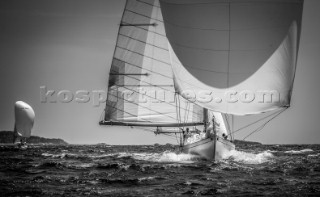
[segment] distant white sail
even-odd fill
[[[27,138],[31,136],[31,133],[34,123],[35,114],[34,111],[31,106],[26,103],[22,101],[17,101],[15,104],[14,108],[15,114],[15,128],[14,133],[15,131],[15,137],[23,137]]]
[[[166,34],[170,42],[169,48],[175,83],[180,94],[192,100],[197,104],[205,108],[227,114],[240,115],[256,114],[289,106],[296,64],[300,27],[303,1],[297,0],[272,0],[268,1],[260,0],[253,1],[239,0],[229,0],[225,1],[217,0],[160,0],[165,22]]]

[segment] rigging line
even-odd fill
[[[135,103],[133,100],[132,102],[123,98],[113,95],[108,93],[108,95],[114,96],[121,100],[121,99],[128,102],[129,103],[133,104],[134,105],[138,105],[136,106],[142,107],[151,111],[155,112],[156,114],[160,114],[164,116],[166,116],[173,119],[173,120],[177,120],[175,118],[166,114],[161,113],[151,109],[151,108],[146,107],[138,104],[139,103]]]
[[[120,86],[121,88],[125,88],[125,89],[133,91],[139,94],[144,95],[151,98],[151,99],[155,99],[159,101],[159,102],[163,102],[168,104],[174,107],[176,107],[175,105],[168,102],[164,102],[163,100],[157,99],[151,96],[149,96],[145,94],[139,93],[141,92],[136,91],[133,89],[126,88],[125,86]],[[133,79],[134,79],[138,81],[146,83],[150,85],[151,85],[153,84],[143,81],[142,81],[136,78],[129,76],[125,76]],[[168,90],[164,88],[160,87],[157,88],[159,88],[175,94],[177,93],[175,92],[170,91],[172,90]],[[200,116],[200,114],[195,112],[192,112],[195,114]],[[188,102],[190,101],[186,100],[187,103],[190,103]],[[185,110],[187,109],[185,108],[181,108]],[[178,98],[180,98],[179,96]]]
[[[228,114],[223,114],[225,118],[224,119],[226,120],[227,126],[229,128],[227,128],[229,132],[229,134],[227,134],[231,136],[231,131],[230,124],[228,118]]]
[[[126,77],[139,81],[137,82],[141,82],[154,87],[157,87],[163,90],[173,93],[175,93],[175,92],[169,89],[166,89],[160,86],[159,87],[155,85],[148,82],[144,81],[140,79],[138,79],[132,76],[128,75],[124,75],[124,77]],[[114,72],[116,71],[113,70],[109,70]]]
[[[230,116],[232,117],[232,132],[234,129],[234,120],[235,116],[234,115]]]
[[[181,112],[181,104],[179,96],[177,95],[178,108],[179,120],[180,124],[182,122],[181,119],[182,121]]]
[[[170,26],[175,26],[180,28],[191,29],[202,30],[206,30],[215,31],[224,32],[228,31],[227,29],[223,29],[211,28],[205,28],[195,27],[180,25],[173,23],[169,22],[169,20],[167,20],[163,19],[164,23],[167,24],[172,25]]]
[[[150,81],[149,82],[150,84],[153,79],[152,77],[146,77],[145,81],[146,80]],[[154,53],[155,49],[153,46],[151,49],[152,55],[151,53],[152,57],[154,57]],[[151,66],[151,70],[153,70],[154,66],[154,61],[151,61],[150,66]],[[151,36],[153,37],[152,42],[153,45],[155,42],[155,36]],[[157,26],[154,26],[155,31],[157,31]],[[151,15],[153,14],[153,6],[152,8]],[[155,90],[155,97],[157,97],[156,92]],[[147,28],[150,30],[150,27]],[[149,106],[150,108],[150,104],[149,102]]]
[[[177,102],[178,104],[176,108],[178,110],[179,118],[179,123],[181,123],[181,110],[180,112],[181,108],[181,105],[179,95],[176,93],[175,92]],[[179,142],[176,142],[180,145],[184,143],[183,134],[179,134],[179,139],[177,141]],[[184,129],[184,125],[182,128],[182,132]],[[181,130],[181,127],[180,128]]]
[[[185,113],[185,121],[186,123],[189,118],[188,116],[189,116],[190,109],[190,105],[191,104],[187,103],[187,111]]]
[[[108,96],[110,95],[115,97],[121,100],[127,101],[127,102],[137,106],[145,108],[158,114],[160,114],[166,116],[175,120],[176,121],[177,121],[174,117],[161,113],[151,109],[152,108],[148,108],[141,105],[139,105],[137,104],[139,103],[132,102],[123,98],[120,97],[112,94],[108,92]],[[139,94],[142,94],[140,93],[136,92]],[[169,104],[168,102],[167,104]]]
[[[111,57],[114,57],[116,53],[116,45],[113,52],[113,56]],[[117,34],[116,42],[114,43],[118,43],[119,39],[119,37]],[[123,20],[124,16],[124,12],[122,12],[121,21]],[[119,25],[118,28],[118,32],[120,32],[121,28],[123,27]],[[126,1],[125,4],[125,9],[128,5],[128,1]]]
[[[189,147],[189,148],[193,148],[204,144],[210,143],[212,140],[208,141],[206,141],[195,145],[191,146],[191,143]],[[208,139],[208,138],[204,139],[201,140],[196,142],[200,142],[205,140]]]
[[[104,120],[105,112],[106,110],[105,107],[100,116],[100,121]]]
[[[145,17],[149,19],[151,19],[162,23],[165,22],[156,18],[153,18],[150,16],[145,15],[141,13],[139,13],[135,11],[125,8],[124,12],[125,11],[127,11],[132,13],[135,14]]]
[[[154,6],[152,7],[160,8],[160,7],[150,3],[148,3],[144,1],[140,0],[135,0],[138,2],[143,3],[147,5]]]
[[[261,130],[272,120],[278,116],[287,109],[289,108],[287,108],[283,109],[283,110],[279,112],[273,117],[266,122],[255,130],[245,137],[242,139],[244,140],[248,137],[252,135],[252,134],[257,132]]]
[[[180,121],[178,109],[179,108],[177,94],[175,93],[174,95],[175,99],[175,103],[176,117],[179,123],[182,123]]]
[[[150,132],[155,132],[154,129],[144,127],[134,126],[132,127],[137,128]],[[168,137],[172,139],[174,139],[176,138],[171,135],[166,133],[161,133],[161,135],[166,135],[164,136]]]
[[[227,32],[227,31],[236,32],[247,31],[254,30],[279,29],[284,29],[288,28],[288,25],[277,24],[272,26],[259,26],[243,28],[233,29],[226,29],[208,28],[195,27],[189,26],[181,25],[173,23],[168,20],[163,19],[165,24],[166,24],[180,28],[187,29],[197,30],[204,31]]]
[[[142,130],[144,130],[148,132],[153,132],[154,134],[154,130],[152,129],[150,129],[143,127],[132,126],[135,128],[138,128]],[[174,137],[168,134],[163,133],[162,135],[164,135],[169,138],[174,139],[176,139]]]
[[[172,93],[174,93],[176,92],[170,89],[166,89],[161,87],[159,83],[158,85],[150,83],[146,81],[144,81],[140,79],[133,77],[136,76],[140,77],[140,75],[131,75],[127,74],[129,75],[123,75],[123,77],[127,77],[131,79],[133,79],[139,82],[145,83],[145,85],[148,84],[146,85],[155,86],[153,87],[159,86],[160,89],[165,90]],[[109,71],[116,72],[118,71],[112,70]],[[170,87],[172,87],[171,85]]]
[[[198,5],[209,4],[226,5],[226,2],[222,0],[221,1],[209,2],[199,2],[179,3],[174,3],[167,1],[162,1],[163,4],[166,4],[175,6],[179,5],[180,6],[189,6]],[[259,3],[268,3],[268,4],[272,3],[277,5],[280,4],[301,4],[302,1],[301,0],[289,1],[289,0],[285,2],[280,2],[275,1],[271,2],[267,0],[263,1],[259,1]],[[233,4],[241,4],[248,3],[255,4],[258,2],[255,0],[249,0],[245,1],[233,2]]]
[[[175,134],[176,143],[179,145],[180,144],[179,141],[177,134]],[[181,134],[179,135],[181,136]],[[181,138],[182,137],[180,137],[180,138]]]
[[[249,124],[234,131],[231,133],[233,134],[240,131],[241,130],[242,130],[255,124],[259,122],[272,116],[280,112],[278,111],[275,112],[259,119]]]
[[[159,75],[166,77],[170,79],[174,79],[173,78],[162,74],[157,72],[155,72],[149,69],[143,68],[137,65],[135,65],[126,61],[124,61],[114,57],[114,59],[118,60],[119,61],[127,63],[129,65],[139,68],[144,69]],[[180,79],[179,80],[193,87],[200,88],[201,90],[201,87],[195,86],[196,85],[190,83],[187,81]],[[134,78],[134,79],[139,80],[139,79]],[[147,83],[146,81],[145,83]]]
[[[122,84],[124,85],[118,84],[114,84],[114,86],[121,87],[125,87],[123,86],[130,87],[173,87],[173,85],[136,85]]]
[[[172,45],[175,45],[179,47],[186,48],[188,48],[198,50],[202,50],[213,51],[226,52],[229,50],[222,49],[218,49],[202,48],[196,47],[184,45],[176,42],[170,41],[171,46]],[[171,35],[167,34],[168,39],[171,37],[169,36]]]
[[[142,69],[146,70],[155,74],[157,74],[170,79],[174,79],[171,77],[158,72],[156,72],[152,70],[145,68],[142,67],[128,62],[126,61],[124,61],[115,57],[112,58],[115,59],[115,60],[123,62],[127,64],[128,65],[136,67]],[[113,66],[117,67],[116,65]]]
[[[229,10],[228,14],[229,16],[228,21],[229,29],[228,34],[229,32],[228,37],[228,59],[227,74],[227,86],[229,89],[229,79],[230,75],[229,77],[230,67],[230,57],[231,41],[231,30],[230,32],[231,26],[231,5],[229,2],[228,6],[228,10]]]
[[[151,31],[148,29],[144,28],[140,26],[123,26],[121,27],[135,28],[136,28],[146,31],[159,35],[166,38],[166,35],[153,31]],[[120,21],[124,24],[130,25],[131,24],[124,21]]]
[[[106,106],[111,107],[115,109],[123,112],[128,114],[128,115],[136,117],[137,115],[132,114],[123,110],[108,104],[107,102],[106,105]],[[152,123],[151,121],[143,119],[143,117],[142,120],[144,120],[144,121]]]
[[[268,47],[270,48],[261,49],[263,48],[257,49],[259,48],[255,49],[239,49],[235,50],[219,49],[206,48],[202,48],[191,46],[185,45],[175,42],[174,43],[171,39],[170,44],[173,45],[174,45],[181,48],[185,48],[195,50],[209,51],[216,52],[226,52],[230,51],[239,52],[246,52],[263,51],[269,51],[273,49],[273,48]],[[167,34],[167,36],[170,40],[170,34]]]
[[[126,37],[132,40],[143,43],[144,44],[152,46],[156,48],[158,48],[165,51],[170,51],[168,49],[164,48],[163,47],[148,43],[149,42],[143,41],[142,41],[131,36],[125,35],[121,33],[117,34],[120,35],[124,37]]]
[[[121,86],[121,88],[125,88],[126,89],[134,92],[141,95],[149,97],[149,98],[157,100],[163,103],[165,103],[174,107],[175,107],[177,106],[168,102],[165,102],[159,99],[157,99],[151,96],[149,96],[145,94],[139,92],[132,89],[127,88],[123,86]],[[182,108],[183,110],[187,110],[185,108],[181,107],[178,108]],[[199,115],[201,115],[195,112],[193,112],[194,114]]]
[[[152,60],[160,62],[166,65],[171,66],[171,64],[167,62],[153,58],[154,57],[147,56],[138,52],[125,48],[118,45],[115,46],[126,51],[128,51],[138,55],[152,59]]]
[[[194,66],[189,66],[184,64],[183,66],[194,69],[195,70],[199,70],[207,72],[217,73],[222,74],[227,74],[228,76],[228,72],[219,71],[215,71],[207,69],[192,67]]]
[[[186,109],[187,107],[187,109],[184,115],[185,115],[184,120],[185,124],[188,120],[189,119],[188,115],[189,117],[190,108],[190,104],[188,101],[187,105]]]

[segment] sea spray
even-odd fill
[[[173,162],[184,163],[189,163],[194,161],[201,160],[200,156],[182,153],[178,153],[169,151],[164,151],[166,152],[158,153],[119,153],[119,158],[124,157],[131,157],[136,160],[140,160],[156,162],[163,163]]]
[[[272,153],[268,151],[264,151],[260,153],[252,153],[241,151],[235,150],[231,150],[233,151],[226,152],[224,156],[224,159],[231,159],[235,161],[247,164],[259,164],[263,163],[268,162],[274,157]]]

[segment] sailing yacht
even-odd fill
[[[33,108],[28,104],[22,101],[17,101],[14,106],[15,115],[15,119],[14,134],[13,132],[14,138],[13,143],[18,145],[21,148],[26,148],[26,139],[30,137],[31,133],[34,123],[35,114]]]
[[[297,56],[303,1],[299,0],[222,0],[127,0],[119,27],[118,36],[109,74],[108,89],[104,118],[100,121],[100,125],[139,127],[153,131],[157,134],[171,135],[177,137],[182,152],[198,155],[206,159],[220,160],[226,152],[236,149],[233,141],[233,119],[237,116],[252,115],[289,108]],[[193,134],[187,139],[185,134],[188,129]],[[219,130],[212,125],[219,124]],[[210,124],[213,131],[209,134]]]

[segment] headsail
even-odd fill
[[[303,4],[303,0],[272,0],[268,1],[260,0],[251,1],[245,0],[188,0],[184,1],[178,0],[160,0],[164,17],[166,33],[171,45],[169,48],[175,83],[181,95],[192,100],[197,104],[208,109],[228,114],[239,115],[257,114],[289,106],[295,70],[298,47],[299,35]]]
[[[186,101],[175,92],[167,38],[166,38],[160,6],[158,0],[128,0],[126,4],[123,16],[121,20],[116,46],[109,75],[108,94],[106,105],[104,120],[99,123],[109,125],[165,127],[190,126],[203,124],[203,108]]]

